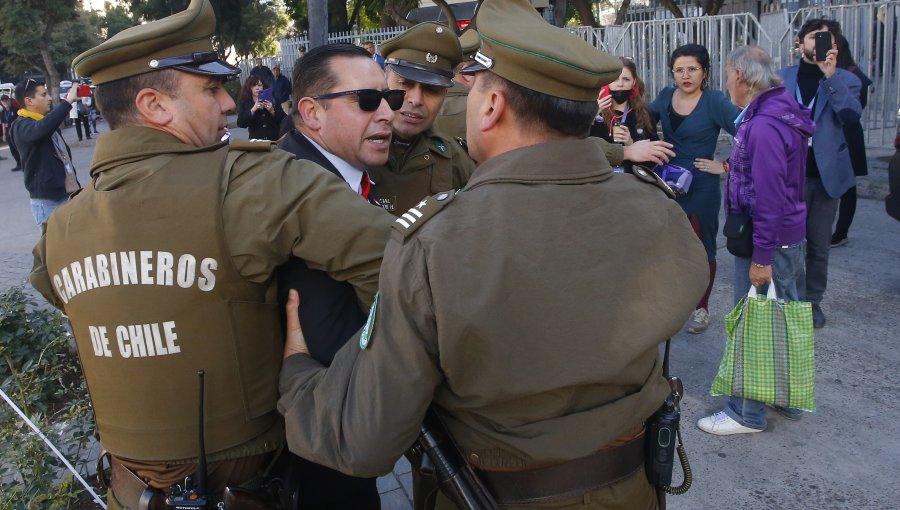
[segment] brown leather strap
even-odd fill
[[[643,433],[618,446],[603,449],[589,456],[550,466],[521,471],[491,471],[477,470],[478,475],[493,495],[497,503],[503,505],[545,503],[575,497],[618,482],[633,474],[644,466],[645,437]]]
[[[111,471],[110,479],[111,489],[116,499],[126,510],[161,510],[165,508],[165,497],[163,493],[150,487],[133,472],[110,457]]]

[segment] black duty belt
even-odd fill
[[[519,471],[488,471],[476,469],[479,478],[488,488],[499,505],[546,503],[571,498],[614,484],[632,475],[644,466],[644,451],[645,447],[644,432],[637,436],[628,440],[623,444],[603,449],[591,455],[551,466]]]

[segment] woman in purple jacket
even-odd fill
[[[806,208],[803,198],[808,138],[813,134],[815,127],[809,110],[799,105],[783,86],[769,57],[763,49],[753,46],[744,46],[735,49],[728,57],[726,69],[728,90],[732,101],[743,110],[734,123],[737,128],[733,148],[725,169],[728,173],[725,202],[727,213],[749,214],[752,219],[753,258],[735,257],[734,282],[734,299],[736,304],[747,293],[751,285],[761,286],[774,282],[779,299],[798,300],[797,279],[804,266],[803,242],[805,238]],[[766,428],[766,410],[763,402],[731,397],[724,410],[699,420],[698,427],[705,432],[720,435],[760,432]],[[799,411],[791,409],[775,409],[791,419],[799,418]]]

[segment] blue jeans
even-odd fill
[[[46,222],[52,212],[58,207],[66,203],[68,199],[58,200],[60,201],[49,199],[31,199],[30,202],[33,216],[39,228],[41,228],[41,225]]]
[[[773,255],[773,280],[775,284],[778,298],[787,301],[794,301],[799,300],[797,282],[805,264],[804,243],[799,243],[777,249]],[[726,414],[744,426],[761,430],[766,428],[767,424],[765,404],[761,402],[732,396],[725,408]],[[734,288],[734,299],[735,305],[747,294],[750,288],[749,270],[751,265],[751,259],[735,257]],[[764,295],[769,285],[764,285],[758,288],[758,292]],[[800,412],[788,408],[791,414]]]

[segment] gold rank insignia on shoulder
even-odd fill
[[[676,195],[669,185],[653,171],[638,165],[633,166],[633,173],[635,177],[644,182],[656,185],[659,188],[670,198],[675,199]]]
[[[410,209],[395,220],[393,227],[394,231],[399,234],[401,239],[404,239],[417,230],[423,224],[451,201],[457,192],[453,190],[439,193],[431,197],[426,197],[414,207]]]

